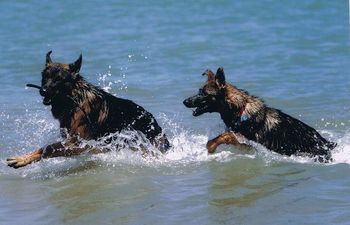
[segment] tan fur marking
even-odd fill
[[[100,110],[98,121],[99,124],[102,124],[106,119],[108,115],[108,111],[107,108],[106,103],[104,103],[102,108]]]
[[[240,143],[237,139],[236,135],[232,132],[226,132],[207,142],[207,145],[208,153],[214,153],[216,149],[219,145],[224,144],[239,145]]]
[[[42,149],[38,149],[38,150],[32,152],[21,156],[17,156],[8,158],[7,161],[8,165],[13,167],[16,168],[22,167],[32,163],[33,162],[39,161],[41,158],[43,151]]]
[[[69,70],[69,64],[60,64],[64,69]]]
[[[258,115],[259,117],[259,111],[263,110],[264,106],[264,104],[259,98],[252,96],[249,95],[244,92],[241,91],[232,85],[228,84],[225,85],[227,95],[226,96],[226,101],[230,104],[238,108],[240,108],[244,107],[244,109],[243,114],[247,114],[249,116]],[[267,130],[269,130],[276,126],[280,121],[278,117],[278,114],[273,112],[269,112],[266,116],[266,121],[265,125]],[[259,118],[264,116],[261,113],[260,117],[255,118],[258,120],[262,120],[265,118]]]
[[[208,77],[208,82],[215,81],[215,74],[210,70],[208,69],[204,71],[202,75],[207,75]]]
[[[86,117],[87,116],[88,116],[92,110],[91,111],[91,107],[90,104],[85,104],[83,108],[82,106],[83,110],[84,113]]]
[[[96,95],[93,93],[89,91],[87,91],[85,92],[86,98],[87,100],[91,102],[96,99]]]
[[[86,127],[85,123],[82,123],[82,120],[87,117],[86,116],[85,114],[82,110],[78,110],[74,115],[70,126],[69,134],[70,136],[74,136],[78,135],[82,138],[86,139],[88,138],[88,134],[86,132]],[[83,124],[85,125],[82,125]]]
[[[278,114],[275,112],[270,113],[270,112],[266,114],[266,119],[265,126],[267,130],[271,130],[273,128],[280,122],[280,119],[278,118]]]
[[[241,91],[235,87],[229,84],[225,84],[226,94],[226,102],[227,102],[232,105],[239,109],[244,108],[243,114],[247,114],[249,116],[257,115],[259,111],[263,109],[264,105],[264,104],[259,98],[252,96],[249,95],[244,92]]]
[[[236,107],[236,108],[240,108],[244,107],[247,101],[247,95],[244,95],[243,93],[233,86],[229,84],[226,84],[224,88],[226,89],[226,102]]]

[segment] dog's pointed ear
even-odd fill
[[[69,64],[69,69],[72,73],[77,74],[75,73],[79,73],[81,67],[82,61],[82,54],[80,54],[79,58],[73,63]]]
[[[205,75],[209,76],[208,77],[208,83],[210,81],[214,81],[215,79],[215,74],[209,69],[208,69],[204,71],[202,75],[204,76]]]
[[[51,49],[46,55],[46,65],[48,65],[52,63],[52,61],[50,55],[52,53]]]
[[[218,68],[218,69],[216,73],[215,79],[219,86],[221,87],[225,86],[226,82],[225,80],[225,76],[223,67],[222,67]]]

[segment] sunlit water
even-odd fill
[[[0,127],[0,224],[88,224],[348,224],[350,220],[350,100],[350,70],[348,6],[346,1],[321,1],[285,2],[272,1],[246,2],[222,1],[218,2],[202,1],[190,4],[183,2],[141,2],[137,3],[105,1],[98,4],[87,2],[81,5],[70,2],[34,1],[19,2],[0,2],[0,19],[7,22],[1,25],[0,46]],[[45,53],[51,49],[53,61],[72,62],[83,52],[82,73],[87,80],[120,97],[131,99],[144,107],[154,115],[169,137],[172,147],[168,153],[162,154],[150,146],[148,155],[127,148],[98,155],[85,154],[77,157],[48,159],[16,170],[6,166],[6,157],[25,153],[60,139],[57,121],[53,119],[49,107],[45,107],[36,89],[25,88],[26,83],[40,84],[40,73],[43,67]],[[224,66],[228,82],[263,98],[266,103],[298,118],[314,127],[326,138],[339,144],[333,151],[334,162],[327,164],[318,163],[309,158],[280,156],[252,142],[253,147],[241,149],[230,146],[220,146],[216,154],[208,155],[205,148],[206,142],[226,129],[216,113],[192,118],[192,112],[181,104],[183,99],[194,94],[205,80],[200,74],[207,68],[215,69]],[[132,138],[134,134],[123,132],[117,138]],[[91,140],[88,144],[101,145]]]

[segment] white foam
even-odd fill
[[[120,69],[120,73],[117,80],[114,79],[116,78],[112,76],[112,66],[110,65],[109,64],[108,69],[105,73],[100,74],[102,73],[97,74],[97,78],[98,86],[102,88],[105,91],[112,94],[111,92],[113,88],[114,89],[118,90],[120,92],[125,92],[128,88],[126,78],[126,72],[128,69],[128,67],[121,67]]]
[[[337,147],[333,150],[332,154],[334,161],[333,163],[343,163],[350,164],[350,132],[346,132],[345,135],[342,136],[336,139]]]

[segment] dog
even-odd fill
[[[51,106],[51,111],[54,118],[58,119],[60,126],[62,135],[65,141],[54,143],[25,155],[12,157],[7,159],[8,166],[16,168],[22,167],[45,158],[77,155],[87,151],[94,153],[100,153],[106,151],[86,145],[82,148],[79,144],[81,139],[88,140],[96,140],[107,135],[125,130],[140,132],[156,147],[163,153],[167,151],[170,147],[170,143],[155,119],[152,114],[147,111],[142,107],[129,100],[116,97],[89,83],[79,74],[82,63],[82,55],[73,63],[69,64],[57,63],[52,61],[50,55],[53,51],[49,51],[46,55],[46,63],[42,75],[41,86],[30,84],[26,86],[38,88],[43,99],[43,104],[47,106]]]
[[[316,130],[297,119],[277,109],[269,107],[259,98],[251,95],[246,91],[238,88],[226,82],[223,68],[218,68],[215,75],[211,70],[207,70],[202,74],[207,76],[208,80],[199,90],[198,94],[183,101],[184,105],[189,108],[196,108],[193,112],[193,116],[199,116],[205,113],[218,112],[228,129],[228,131],[211,140],[208,141],[206,146],[209,153],[214,153],[217,147],[222,144],[240,145],[239,139],[243,136],[246,139],[260,144],[271,150],[280,154],[289,156],[294,155],[299,155],[312,157],[321,162],[328,162],[332,160],[330,151],[336,147],[336,143],[328,141],[319,134]]]

